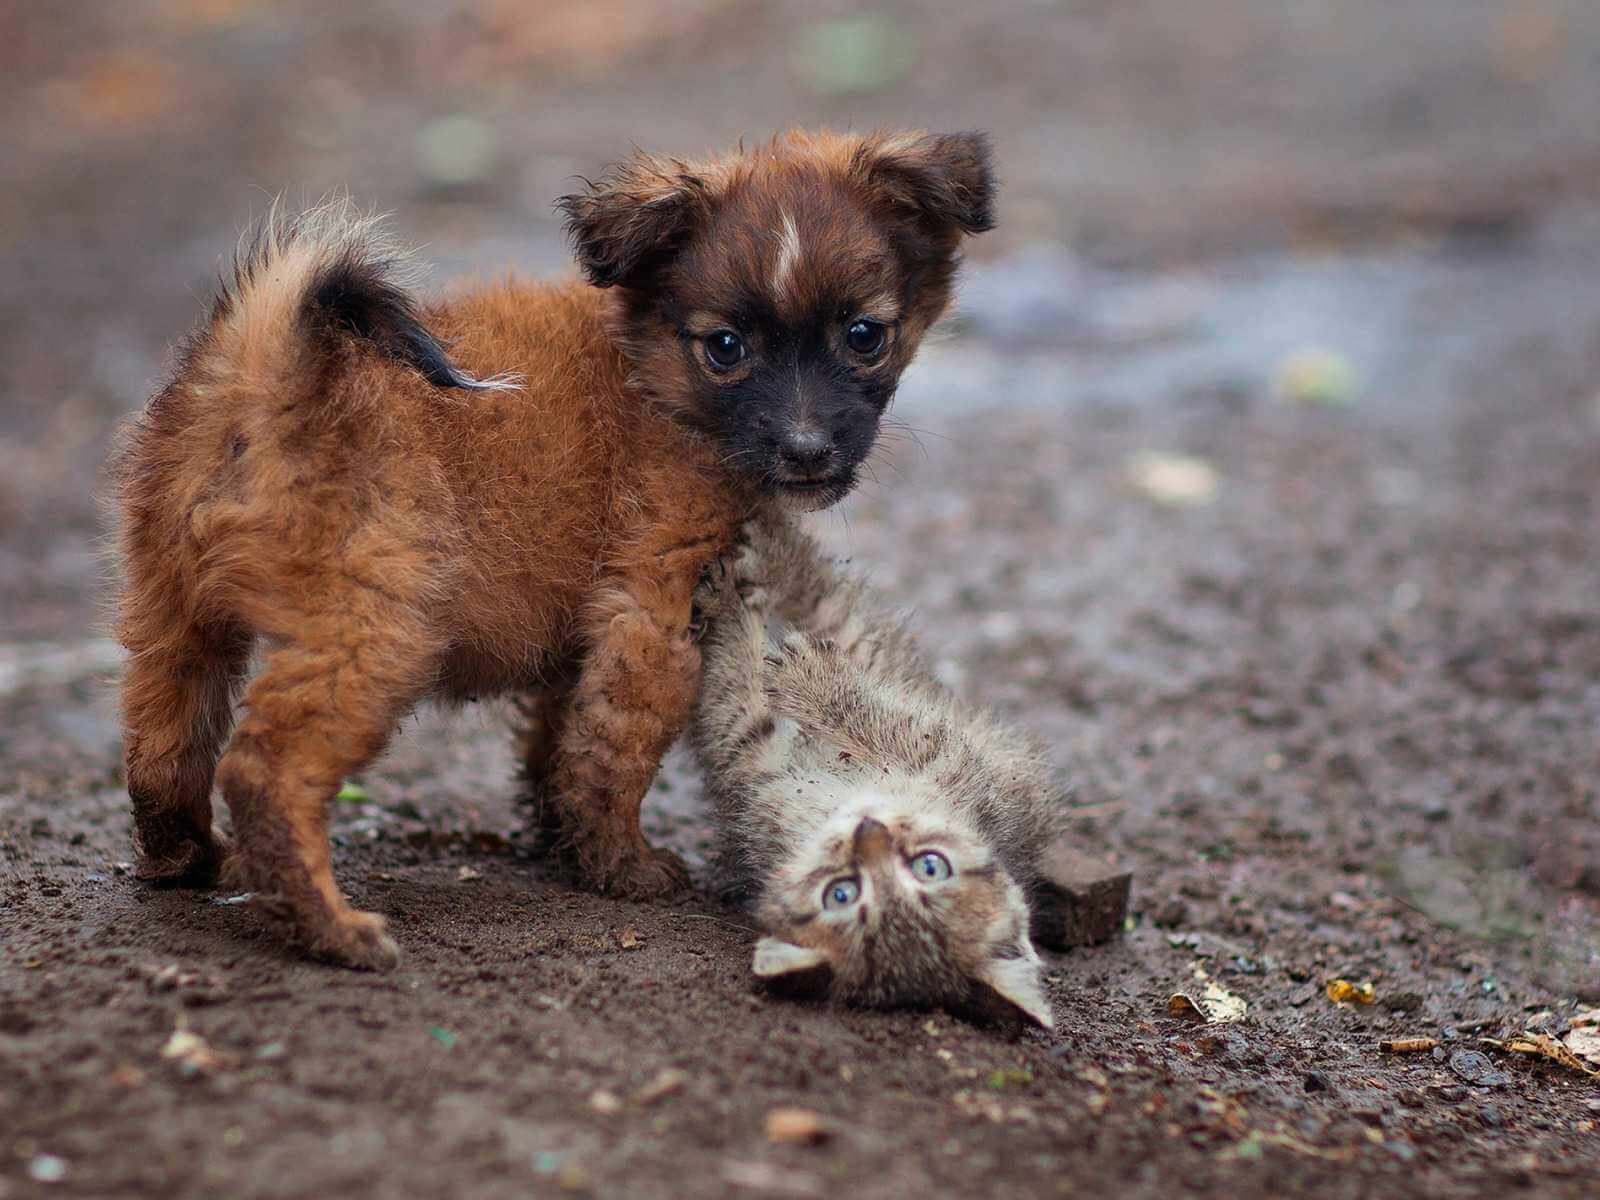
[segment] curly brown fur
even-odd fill
[[[874,1006],[933,1004],[1011,1013],[1048,1027],[1051,1016],[1039,982],[1040,962],[1029,937],[1029,892],[1039,883],[1041,852],[1058,829],[1063,804],[1042,752],[1029,739],[958,702],[927,673],[902,619],[881,609],[860,581],[836,571],[793,525],[769,514],[746,527],[747,544],[730,565],[715,566],[697,597],[708,621],[703,645],[705,681],[691,733],[716,807],[728,889],[750,895],[766,934],[756,950],[756,973],[779,987]]]
[[[397,955],[378,917],[353,911],[333,881],[326,814],[335,789],[383,750],[396,723],[421,700],[511,692],[523,697],[525,771],[564,858],[592,887],[627,896],[657,897],[683,884],[682,864],[645,843],[638,810],[661,757],[687,720],[699,679],[699,651],[687,633],[695,583],[750,513],[780,497],[825,504],[844,494],[920,329],[944,306],[960,230],[979,227],[976,141],[793,134],[753,154],[696,164],[695,206],[664,225],[659,195],[633,183],[669,169],[643,156],[567,206],[581,262],[595,284],[506,282],[419,305],[374,222],[339,205],[267,224],[178,358],[176,374],[137,418],[114,462],[123,568],[117,634],[130,653],[123,688],[126,768],[142,876],[160,882],[209,884],[232,853],[232,871],[313,953],[356,966],[388,966]],[[841,301],[862,290],[895,298],[895,347],[822,375],[792,370],[782,384],[778,346],[837,346]],[[675,313],[735,322],[759,308],[765,315],[739,379],[765,379],[765,402],[737,410],[738,383],[707,368],[703,341],[671,322]],[[800,471],[751,452],[749,438],[780,440],[824,411],[852,441]],[[754,197],[805,217],[808,258],[783,278],[817,290],[813,305],[759,287],[784,247]],[[233,812],[234,848],[212,826],[213,781]],[[265,652],[232,724],[251,651]],[[870,258],[838,258],[833,243],[881,248]]]

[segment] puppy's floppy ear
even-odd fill
[[[1053,1028],[1053,1014],[1040,980],[1042,965],[1036,955],[1030,954],[1021,957],[989,959],[980,977],[973,982],[972,1005],[979,1014],[993,1020],[1022,1019],[1048,1031]]]
[[[896,207],[915,213],[924,223],[952,235],[958,232],[973,234],[993,229],[995,181],[991,161],[991,144],[988,135],[979,131],[950,134],[908,133],[867,138],[855,153],[854,171],[867,187]]]
[[[699,218],[707,196],[707,181],[682,162],[638,154],[609,168],[598,181],[588,182],[587,190],[562,197],[555,205],[563,214],[578,263],[590,282],[601,288],[638,282],[649,269],[664,260],[682,241]]]
[[[792,998],[815,998],[825,995],[831,986],[833,975],[832,965],[823,952],[767,936],[761,938],[756,945],[752,967],[753,973],[766,987],[775,993]]]

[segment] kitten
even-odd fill
[[[1053,1022],[1030,932],[1029,892],[1039,883],[1041,853],[1058,829],[1062,800],[1042,752],[1025,737],[958,701],[927,672],[901,619],[878,608],[861,581],[833,570],[813,542],[779,516],[750,521],[743,550],[713,568],[696,597],[705,627],[702,691],[690,732],[719,822],[726,891],[751,896],[764,932],[755,950],[754,973],[777,990],[881,1007],[921,1004],[1025,1019],[1048,1029]]]

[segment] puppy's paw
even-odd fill
[[[231,848],[229,840],[222,834],[213,830],[208,834],[176,838],[157,846],[147,843],[140,846],[134,873],[139,880],[161,887],[209,889],[216,886],[223,874]]]
[[[362,970],[387,971],[397,966],[401,956],[398,945],[385,933],[385,919],[374,913],[350,910],[322,922],[317,929],[303,931],[302,937],[310,953],[317,958],[339,965]]]
[[[675,853],[659,848],[644,846],[639,853],[615,862],[601,888],[606,894],[635,901],[651,901],[664,899],[687,892],[690,888],[690,876],[687,866]]]
[[[735,586],[732,567],[726,556],[715,560],[708,566],[694,593],[689,633],[692,640],[698,641],[702,638],[708,623],[732,612],[739,605],[739,596]]]

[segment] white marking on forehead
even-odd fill
[[[774,293],[782,297],[789,291],[794,273],[799,266],[802,250],[798,229],[791,213],[783,212],[778,240],[778,250],[773,282]]]

